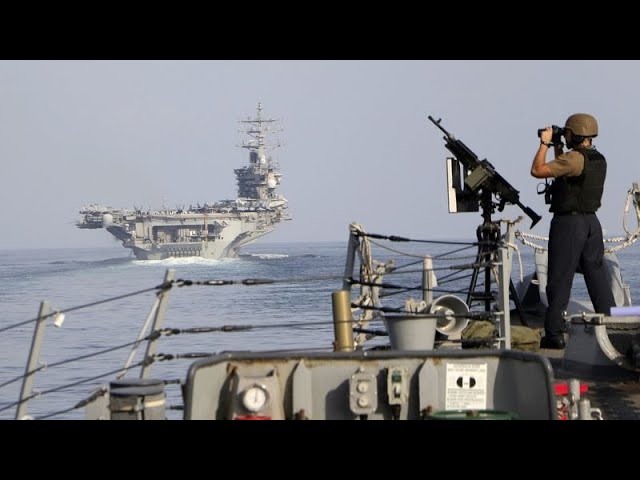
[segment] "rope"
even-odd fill
[[[0,333],[29,323],[35,322],[41,319],[45,319],[60,314],[66,314],[66,313],[106,303],[119,300],[159,289],[161,291],[171,289],[171,282],[166,282],[158,286],[137,291],[130,293],[108,298],[103,300],[96,301],[62,310],[57,310],[42,316],[23,321],[1,328],[0,329]]]
[[[371,233],[366,233],[363,231],[359,232],[355,232],[356,235],[361,236],[365,236],[371,238],[381,239],[396,242],[407,242],[426,243],[439,244],[462,245],[466,245],[477,246],[482,244],[485,242],[468,242],[446,241],[427,240],[417,239],[412,239],[395,235],[389,236]]]
[[[144,338],[116,346],[107,348],[96,352],[83,355],[67,359],[53,363],[49,364],[49,367],[59,366],[65,364],[80,360],[97,356],[114,351],[124,348],[146,341],[151,340],[155,340],[160,337],[160,332],[152,332]]]
[[[417,287],[408,287],[402,290],[398,291],[381,294],[379,298],[386,298],[411,291],[423,291],[422,286]],[[468,289],[460,290],[451,290],[439,288],[434,288],[429,291],[436,293],[443,293],[458,294],[467,293]]]
[[[432,257],[433,259],[444,260],[454,260],[470,258],[475,258],[476,255],[453,257],[446,257],[454,253],[476,247],[479,244],[465,244],[467,246],[437,255]],[[370,243],[375,245],[381,248],[407,257],[423,259],[425,255],[410,253],[395,249],[370,239]],[[420,262],[414,262],[404,266],[412,265]],[[451,242],[454,244],[460,244],[460,242]],[[449,243],[447,242],[437,242],[440,243]],[[490,251],[487,253],[491,253],[494,251]]]
[[[176,279],[171,282],[179,288],[193,286],[215,286],[238,285],[251,286],[273,284],[293,284],[307,282],[311,282],[333,280],[342,280],[344,275],[330,275],[328,276],[323,276],[300,278],[277,279],[259,278],[249,278],[241,280],[225,280],[223,279],[201,280]]]
[[[620,245],[603,249],[605,253],[614,253],[632,245],[637,241],[640,234],[640,229],[639,231],[626,237],[619,237],[603,239],[603,243],[611,243],[624,242]],[[527,240],[528,238],[541,241],[548,241],[548,237],[531,234],[518,231],[514,235],[525,245],[535,249],[535,250],[543,252],[548,250],[548,248],[544,246],[536,244]]]
[[[74,357],[49,364],[44,364],[24,374],[14,378],[0,385],[0,389],[10,384],[34,374],[39,371],[77,361],[82,360],[114,351],[145,341],[158,339],[160,335],[158,332],[153,332],[145,338],[117,346],[107,348],[96,352]]]
[[[56,416],[76,410],[78,407],[74,406],[72,407],[45,415],[37,417],[34,417],[34,420],[43,420]]]
[[[182,334],[219,333],[231,333],[256,329],[283,328],[304,328],[310,326],[323,326],[332,325],[338,323],[352,323],[352,320],[334,321],[326,321],[308,322],[290,322],[274,324],[254,325],[225,325],[218,327],[198,327],[182,329],[176,328],[164,328],[160,330],[161,334],[167,336]]]
[[[176,354],[159,353],[154,355],[154,360],[161,361],[168,361],[184,359],[205,358],[215,356],[220,354],[220,352],[194,352],[190,353]],[[330,347],[322,346],[324,347],[312,347],[296,349],[269,350],[269,353],[290,353],[310,351],[322,351],[330,349]],[[353,331],[357,331],[355,327]]]
[[[627,235],[626,237],[616,237],[603,239],[603,243],[617,243],[622,242],[621,245],[611,247],[604,249],[605,253],[615,253],[634,244],[640,235],[640,206],[637,199],[640,198],[640,192],[632,188],[628,190],[623,213],[623,228]],[[548,242],[548,237],[526,233],[516,230],[515,235],[523,244],[542,252],[547,251],[547,247],[541,246],[527,240],[529,239]],[[629,210],[632,203],[635,205],[637,228],[634,232],[630,232],[628,227],[627,220]]]
[[[29,400],[38,396],[43,396],[47,394],[52,393],[85,383],[101,378],[115,374],[123,370],[119,367],[118,369],[99,375],[75,382],[57,387],[41,392],[34,393],[24,399],[19,400],[11,403],[1,408],[0,407],[0,412],[4,411],[14,406],[17,406]],[[146,359],[138,363],[129,367],[130,369],[149,363]]]
[[[31,371],[24,374],[18,376],[1,384],[0,385],[0,389],[15,382],[23,379],[28,376],[33,374],[39,371],[47,369],[47,365],[43,364]]]

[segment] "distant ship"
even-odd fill
[[[234,170],[238,186],[238,199],[224,200],[175,210],[145,211],[138,209],[118,209],[94,204],[80,209],[81,216],[75,225],[82,229],[93,229],[104,228],[122,242],[123,247],[131,249],[138,260],[158,260],[173,257],[200,257],[211,259],[237,257],[240,248],[273,231],[278,223],[291,219],[288,213],[288,200],[275,192],[282,179],[278,164],[267,155],[267,150],[279,147],[281,143],[267,144],[267,135],[274,132],[277,120],[262,117],[262,106],[259,102],[256,117],[239,121],[246,126],[245,132],[251,139],[239,146],[249,150],[249,165]]]

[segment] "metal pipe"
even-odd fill
[[[585,398],[579,400],[578,405],[578,420],[593,420],[591,412],[591,405],[589,400]]]
[[[425,256],[423,259],[422,288],[423,290],[423,299],[428,307],[433,301],[433,289],[437,284],[433,270],[433,264],[431,256]]]
[[[500,312],[498,318],[499,337],[503,338],[499,343],[499,349],[511,350],[511,335],[509,285],[510,285],[511,265],[507,246],[504,245],[499,248],[498,255],[498,282],[499,286],[498,291],[498,308]]]
[[[340,290],[332,293],[332,304],[334,327],[334,351],[341,352],[350,352],[354,350],[354,343],[352,326],[353,320],[351,312],[350,297],[350,292],[347,290]]]

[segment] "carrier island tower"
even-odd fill
[[[269,143],[268,136],[278,131],[277,120],[263,117],[262,105],[258,104],[256,116],[239,121],[250,139],[238,146],[249,151],[249,164],[234,170],[237,179],[238,197],[232,200],[225,200],[172,210],[143,211],[139,208],[129,209],[120,209],[93,204],[80,210],[80,217],[76,223],[77,227],[83,229],[105,229],[119,240],[125,248],[131,249],[136,258],[142,260],[158,260],[174,257],[200,257],[211,259],[237,257],[240,248],[273,231],[278,223],[291,219],[288,213],[288,200],[276,192],[282,177],[278,165],[266,152],[280,146],[279,142]]]

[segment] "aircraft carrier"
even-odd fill
[[[240,248],[273,231],[278,223],[292,219],[288,213],[288,200],[276,192],[282,177],[277,162],[267,155],[268,151],[280,146],[279,142],[268,144],[267,136],[278,131],[276,119],[262,117],[262,105],[258,104],[256,116],[240,121],[250,139],[239,146],[249,150],[249,164],[234,170],[238,187],[238,198],[171,210],[143,211],[139,208],[129,209],[112,208],[94,204],[82,208],[76,226],[82,229],[104,229],[121,241],[124,247],[131,249],[136,258],[142,260],[158,260],[174,257],[199,257],[214,259],[237,257]]]

